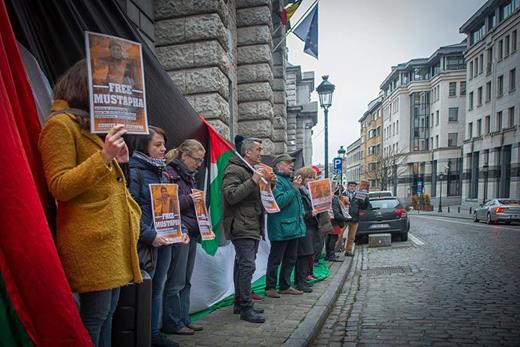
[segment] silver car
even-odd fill
[[[493,224],[499,222],[504,222],[509,225],[512,222],[520,222],[520,200],[504,198],[499,198],[490,200],[474,210],[473,219],[474,222],[485,221],[489,224]]]

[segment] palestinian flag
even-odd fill
[[[206,125],[208,133],[209,159],[210,159],[209,172],[209,197],[209,212],[213,230],[216,236],[214,240],[203,241],[202,246],[207,253],[214,256],[219,246],[221,233],[219,232],[223,215],[223,208],[221,187],[224,172],[229,160],[234,155],[234,149],[203,117],[199,115],[201,119]]]

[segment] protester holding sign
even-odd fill
[[[347,217],[343,214],[342,203],[340,200],[339,196],[342,190],[342,186],[336,184],[334,187],[334,193],[332,203],[333,216],[332,223],[333,228],[332,232],[328,233],[326,239],[326,259],[333,262],[339,262],[343,260],[339,260],[335,253],[336,251],[336,246],[338,238],[341,234],[346,225]]]
[[[131,282],[142,282],[137,252],[140,211],[139,207],[131,197],[126,187],[123,172],[118,162],[127,158],[127,147],[123,138],[126,130],[120,125],[108,130],[104,139],[90,132],[87,72],[86,62],[82,59],[66,72],[55,85],[53,111],[46,122],[39,139],[39,146],[48,187],[58,204],[57,217],[56,244],[65,273],[73,292],[79,293],[81,318],[95,346],[111,346],[112,317],[119,298],[120,288]]]
[[[197,184],[194,176],[204,160],[205,150],[201,143],[193,139],[187,139],[176,149],[168,152],[166,158],[168,162],[164,174],[168,181],[177,185],[179,194],[179,203],[182,222],[187,228],[190,239],[189,244],[174,244],[165,287],[163,302],[162,331],[168,333],[187,335],[192,335],[196,331],[201,331],[202,327],[193,325],[189,314],[190,308],[190,301],[191,279],[195,262],[197,243],[201,239],[194,202],[204,202],[203,192],[192,192],[197,189]]]
[[[230,159],[224,173],[222,188],[224,212],[224,229],[227,239],[232,241],[236,254],[234,268],[234,276],[235,296],[239,297],[235,307],[240,310],[240,318],[249,322],[258,323],[266,322],[262,309],[254,309],[251,297],[251,281],[256,267],[255,262],[260,240],[263,236],[263,208],[260,198],[258,183],[262,177],[259,171],[252,170],[253,166],[260,163],[262,151],[261,140],[253,138],[246,138],[241,142],[240,149],[241,158],[236,155]]]
[[[357,184],[354,180],[347,183],[347,190],[346,195],[349,199],[349,212],[351,219],[347,222],[348,228],[348,237],[347,244],[345,248],[345,256],[354,256],[353,248],[358,226],[359,218],[359,211],[368,208],[369,201],[368,194],[368,182],[364,183],[363,188],[363,192],[358,194],[359,191],[356,190]]]
[[[302,183],[299,188],[299,192],[302,200],[304,212],[304,219],[306,227],[306,234],[304,238],[300,238],[298,244],[298,258],[296,266],[295,279],[297,289],[306,292],[311,292],[310,284],[309,280],[315,279],[312,275],[314,248],[314,243],[315,235],[319,233],[319,228],[317,216],[313,213],[308,184],[316,179],[316,174],[312,167],[303,167],[296,172],[295,176],[302,178]]]
[[[277,281],[280,289],[280,294],[286,294],[299,295],[303,292],[291,286],[290,277],[297,260],[298,248],[298,239],[304,237],[306,233],[303,205],[300,193],[299,188],[302,183],[302,177],[298,176],[291,180],[294,164],[294,158],[287,154],[282,154],[277,156],[273,160],[274,171],[277,177],[276,184],[273,194],[277,204],[281,212],[268,214],[267,219],[267,227],[271,247],[268,259],[266,273],[266,286],[265,290],[268,297],[279,298],[280,296],[276,291]],[[279,277],[277,269],[281,263],[281,268],[279,272]]]
[[[154,227],[154,214],[149,185],[154,184],[167,183],[162,174],[166,164],[164,159],[166,139],[165,132],[160,128],[149,126],[150,134],[145,136],[141,135],[133,137],[134,151],[129,163],[130,190],[135,200],[141,207],[142,211],[140,236],[138,245],[139,261],[142,269],[148,272],[152,278],[152,315],[151,320],[152,346],[176,346],[178,345],[160,334],[160,326],[161,302],[164,285],[172,256],[171,240],[164,236],[159,235]],[[157,209],[164,204],[154,204]],[[168,213],[170,207],[166,206],[167,210]]]

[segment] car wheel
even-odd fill
[[[406,242],[404,241],[408,241],[408,231],[407,233],[401,234],[401,241]]]
[[[474,212],[473,217],[473,221],[478,223],[479,221],[479,219],[477,217],[477,212]]]
[[[488,224],[492,224],[494,223],[491,219],[490,213],[488,211],[487,216],[486,223]]]

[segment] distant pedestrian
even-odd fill
[[[339,196],[342,190],[342,186],[338,185],[333,186],[334,194],[332,199],[332,203],[333,219],[331,220],[333,229],[326,237],[326,259],[333,262],[339,262],[343,260],[339,260],[335,253],[336,251],[336,246],[338,238],[342,233],[343,228],[345,228],[347,220],[342,211],[341,205],[342,203],[340,200]]]
[[[345,256],[352,256],[354,255],[353,251],[354,243],[358,227],[359,219],[359,212],[368,208],[369,200],[368,195],[364,192],[360,194],[361,198],[357,196],[357,189],[356,191],[357,184],[354,180],[347,183],[347,190],[346,195],[349,199],[349,212],[351,219],[347,222],[348,230],[348,235],[347,244],[345,248]]]
[[[288,154],[282,154],[275,157],[273,161],[274,171],[277,177],[276,184],[273,194],[281,212],[268,214],[267,219],[267,228],[271,245],[270,251],[267,264],[266,277],[266,285],[265,289],[267,297],[281,297],[276,291],[277,283],[279,284],[280,294],[286,294],[299,295],[303,292],[292,287],[290,277],[297,260],[298,250],[298,240],[306,235],[306,231],[304,217],[304,212],[302,200],[299,191],[302,181],[302,176],[296,176],[292,181],[291,176],[294,166],[294,159]],[[280,264],[281,266],[279,273],[277,271]]]

